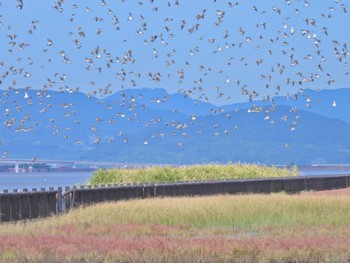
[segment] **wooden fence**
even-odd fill
[[[26,189],[20,192],[16,189],[10,193],[6,190],[0,195],[0,222],[13,221],[27,219],[32,219],[40,217],[44,217],[52,215],[57,214],[62,210],[61,203],[62,197],[62,193],[61,189],[55,190],[52,188],[46,191],[43,187],[40,191],[33,189],[30,192]]]
[[[181,196],[193,196],[208,195],[250,193],[270,193],[283,191],[289,193],[294,193],[311,190],[315,191],[337,189],[349,187],[350,181],[350,175],[340,175],[338,176],[302,177],[270,178],[264,179],[229,180],[221,181],[210,181],[188,182],[129,185],[117,185],[93,186],[84,186],[66,191],[64,195],[65,208],[68,210],[74,207],[107,201],[114,201],[138,198],[160,197]]]
[[[258,179],[236,180],[213,181],[186,182],[151,184],[136,184],[132,185],[128,184],[97,186],[66,187],[63,195],[62,188],[45,190],[43,187],[40,191],[33,189],[30,192],[26,189],[20,192],[16,189],[11,193],[7,190],[0,194],[0,222],[12,221],[42,217],[58,214],[69,211],[69,209],[83,205],[89,205],[95,203],[107,201],[114,201],[141,198],[183,196],[196,196],[224,194],[253,193],[270,193],[283,191],[289,193],[294,193],[311,190],[315,191],[345,188],[350,185],[350,175],[338,175],[336,176],[296,177]]]

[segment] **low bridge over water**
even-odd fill
[[[45,164],[54,167],[61,167],[59,166],[71,167],[73,168],[79,166],[86,166],[96,168],[96,169],[101,168],[125,167],[125,164],[121,163],[113,162],[105,162],[85,161],[55,160],[33,159],[0,159],[0,164],[14,165],[14,169],[17,174],[20,170],[20,165],[31,165],[31,166],[35,164]],[[138,165],[132,165],[134,166],[142,166],[142,164]]]

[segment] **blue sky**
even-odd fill
[[[260,99],[267,94],[271,96],[297,93],[302,89],[335,89],[349,86],[348,44],[350,31],[347,1],[301,0],[274,1],[270,0],[220,1],[191,1],[144,1],[63,1],[58,9],[53,7],[58,3],[50,0],[24,0],[23,9],[16,8],[16,1],[0,1],[0,40],[0,71],[1,89],[18,88],[76,90],[101,96],[123,89],[136,87],[165,88],[169,93],[182,92],[195,98],[207,99],[214,104],[223,104],[246,101],[250,98]]]

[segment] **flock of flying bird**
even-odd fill
[[[53,90],[70,93],[86,90],[84,85],[88,86],[87,96],[101,98],[125,88],[136,88],[142,85],[158,86],[169,85],[177,87],[177,92],[195,99],[195,103],[219,101],[230,102],[238,93],[253,103],[250,112],[265,112],[265,119],[271,121],[269,115],[275,109],[274,96],[281,94],[295,100],[305,97],[306,105],[312,106],[313,100],[303,92],[306,86],[315,88],[334,85],[338,77],[346,79],[348,75],[348,62],[349,52],[347,42],[341,37],[337,39],[337,33],[332,25],[336,12],[346,18],[348,11],[347,5],[340,0],[330,1],[330,5],[320,13],[315,13],[310,17],[304,16],[317,4],[304,0],[286,0],[277,2],[282,6],[263,4],[261,8],[255,1],[201,1],[195,8],[197,12],[190,14],[180,6],[186,5],[184,0],[159,1],[153,0],[140,0],[131,10],[121,13],[118,8],[125,10],[129,0],[121,0],[117,3],[105,0],[99,0],[96,12],[92,7],[63,0],[57,0],[50,7],[62,20],[57,22],[66,25],[45,37],[45,43],[38,44],[35,38],[36,31],[43,26],[41,19],[33,19],[30,23],[17,30],[6,22],[7,14],[0,14],[0,30],[6,32],[7,48],[7,55],[0,58],[0,88],[8,90],[35,89],[39,97],[49,99],[46,91]],[[239,8],[244,5],[245,14],[239,14],[247,17],[248,24],[233,18],[233,11]],[[38,4],[31,1],[17,0],[17,8],[20,16],[28,6]],[[139,98],[122,96],[118,104],[127,103],[131,111]],[[272,102],[268,108],[256,107],[253,101],[258,99]],[[300,117],[297,113],[297,108],[293,107],[290,111],[296,114],[290,129],[295,130]],[[3,122],[6,127],[14,126],[17,121],[9,118]],[[217,109],[207,113],[225,114],[230,120],[231,114]],[[74,75],[80,75],[87,83],[73,83],[78,79]],[[26,116],[19,125],[20,128],[30,116]],[[95,144],[99,144],[102,140],[96,136]],[[30,101],[26,91],[23,100]],[[167,103],[165,98],[154,103]],[[192,120],[196,121],[196,112],[192,113]],[[46,79],[38,86],[40,77]],[[6,149],[2,157],[8,156]],[[75,69],[70,75],[72,64]],[[90,23],[79,22],[88,19]],[[34,53],[40,48],[40,55]],[[286,115],[280,118],[286,122]],[[145,138],[144,144],[148,144],[149,140]],[[5,117],[9,115],[5,107]],[[124,136],[123,132],[119,130],[119,135]],[[178,145],[183,148],[182,140]],[[28,131],[23,128],[16,131]],[[77,137],[76,143],[82,143]],[[331,106],[336,107],[336,100]],[[222,134],[229,134],[226,129]],[[65,35],[60,35],[62,29]],[[233,129],[239,128],[233,124]],[[46,75],[39,72],[48,72]]]

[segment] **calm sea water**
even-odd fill
[[[72,186],[84,184],[92,175],[92,172],[59,172],[61,173],[52,172],[44,173],[46,172],[36,173],[0,173],[0,193],[5,189],[12,191],[14,189],[19,189],[28,188],[30,191],[33,187],[39,189],[43,187],[47,188],[52,187],[56,188],[59,187]]]
[[[348,169],[344,169],[326,170],[299,170],[299,174],[303,176],[319,176],[332,175],[336,175],[349,174],[350,176],[350,169],[346,168]]]
[[[56,190],[58,186],[59,187],[81,185],[87,182],[92,175],[92,172],[64,172],[58,173],[53,172],[49,173],[0,173],[0,193],[5,189],[12,191],[14,189],[19,189],[28,188],[30,191],[33,187],[39,189],[43,187],[47,189],[50,187],[54,187]],[[315,169],[317,170],[301,170],[299,171],[302,176],[320,176],[329,175],[350,174],[350,169],[346,169],[324,170]]]

